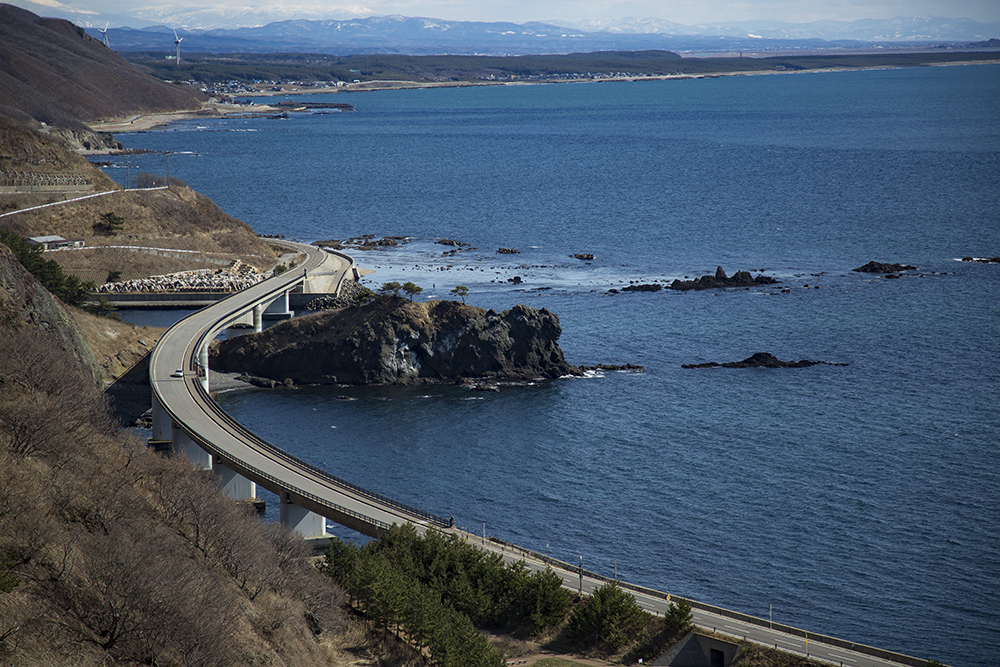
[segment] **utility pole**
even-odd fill
[[[583,596],[582,595],[583,572],[582,567],[582,555],[578,556],[579,560],[579,595]]]

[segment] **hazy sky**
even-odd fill
[[[144,6],[155,7],[161,12],[166,8],[177,11],[280,7],[288,14],[303,18],[334,17],[341,13],[337,9],[350,10],[367,15],[384,15],[397,14],[454,20],[511,21],[519,23],[536,20],[580,20],[598,18],[653,17],[685,24],[763,19],[772,19],[795,23],[806,23],[819,20],[851,21],[866,18],[883,19],[924,15],[957,18],[969,18],[984,22],[1000,21],[1000,0],[360,0],[355,4],[333,0],[280,0],[268,2],[257,0],[204,0],[198,3],[187,0],[39,0],[35,4],[25,0],[6,0],[41,14],[40,5],[67,12],[86,14],[119,14],[142,15],[135,9]]]

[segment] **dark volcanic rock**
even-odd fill
[[[989,258],[978,258],[970,256],[962,257],[961,261],[966,262],[984,263],[991,264],[1000,264],[1000,256],[993,257]]]
[[[581,260],[590,261],[595,259],[595,255],[591,253],[577,253],[570,256]]]
[[[246,374],[242,374],[235,379],[257,387],[266,388],[274,388],[281,385],[281,383],[272,379]]]
[[[662,285],[655,283],[649,284],[640,284],[630,285],[622,289],[622,291],[637,292],[641,292],[650,291],[655,292],[664,289]]]
[[[509,248],[498,248],[497,254],[520,254],[520,251],[515,249]]]
[[[581,365],[579,368],[584,371],[592,370],[615,371],[631,371],[638,372],[646,369],[642,366],[629,363],[623,365],[605,364],[601,363],[594,365]]]
[[[853,269],[854,272],[875,273],[897,273],[903,271],[916,269],[914,265],[894,264],[882,263],[871,261],[863,266]]]
[[[452,301],[411,302],[399,297],[383,297],[361,307],[332,310],[283,322],[258,334],[249,334],[217,343],[213,348],[212,368],[247,373],[281,382],[289,378],[298,383],[403,384],[468,377],[510,379],[553,378],[565,375],[579,375],[582,371],[566,362],[557,343],[562,331],[556,314],[519,305],[500,314]]]
[[[714,288],[745,287],[773,284],[779,282],[775,279],[761,274],[754,277],[747,271],[738,271],[733,277],[728,277],[720,265],[716,271],[715,275],[707,275],[694,280],[685,280],[675,279],[668,288],[681,291],[692,290],[701,290]]]
[[[847,364],[805,360],[795,361],[782,361],[768,353],[759,352],[739,362],[728,362],[722,363],[712,362],[700,364],[684,364],[681,368],[713,368],[717,367],[732,368],[798,368],[819,365],[829,365],[846,366]]]

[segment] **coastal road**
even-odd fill
[[[337,286],[354,264],[349,257],[310,246],[281,242],[306,256],[300,265],[188,316],[169,329],[158,342],[150,361],[150,380],[154,398],[179,428],[217,461],[246,478],[301,507],[371,536],[376,536],[394,523],[413,522],[420,530],[444,525],[444,520],[353,485],[301,461],[261,439],[227,415],[204,390],[195,372],[199,349],[229,323],[261,302],[266,302],[305,280],[310,273],[335,274],[333,284]],[[172,377],[177,369],[182,369],[183,377]]]
[[[358,487],[299,460],[259,438],[226,414],[205,391],[195,372],[199,347],[232,321],[258,303],[267,301],[305,280],[310,271],[323,275],[337,286],[354,264],[349,257],[310,246],[281,242],[306,256],[299,266],[194,313],[170,328],[158,342],[150,361],[150,379],[155,398],[178,427],[220,463],[296,505],[375,538],[392,524],[413,523],[421,533],[429,529],[441,530],[502,555],[507,562],[523,561],[534,571],[552,567],[568,589],[589,594],[608,580],[584,571],[582,579],[578,568],[514,546],[485,539],[449,526],[444,519],[404,505]],[[925,661],[875,649],[858,651],[819,641],[819,637],[784,625],[790,632],[770,628],[762,619],[744,620],[708,610],[727,611],[692,601],[694,622],[697,626],[838,665],[854,667],[883,667],[902,664],[923,666]],[[670,606],[666,594],[623,583],[644,610],[663,616]],[[171,377],[177,368],[183,369],[183,377]],[[889,658],[873,657],[873,652]]]
[[[795,628],[789,628],[794,634],[780,630],[782,625],[776,622],[770,628],[767,619],[754,619],[754,623],[703,609],[710,606],[689,599],[692,605],[692,620],[696,626],[732,637],[736,640],[746,640],[783,651],[845,667],[898,667],[902,665],[925,666],[925,660],[861,645],[835,646],[820,640],[829,639],[817,633],[806,633]],[[564,587],[574,592],[581,591],[588,596],[609,580],[584,570],[581,578],[580,569],[568,563],[560,562],[510,544],[501,543],[453,528],[452,533],[462,539],[494,553],[500,554],[507,563],[523,562],[531,570],[543,570],[548,566],[561,577]],[[665,593],[633,586],[625,582],[618,582],[621,587],[632,594],[641,608],[650,613],[662,616],[666,614],[671,603]],[[679,596],[674,595],[671,600],[676,601]]]

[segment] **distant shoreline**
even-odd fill
[[[279,92],[263,91],[238,95],[242,98],[260,98],[323,94],[334,95],[392,90],[486,86],[507,86],[586,83],[591,84],[720,78],[736,76],[756,76],[811,73],[867,71],[910,68],[905,65],[879,65],[868,67],[828,67],[809,69],[789,70],[723,71],[715,73],[682,74],[622,77],[588,80],[550,80],[506,82],[502,81],[453,81],[449,82],[375,81],[348,84],[340,88],[303,88]],[[208,120],[240,115],[281,113],[286,110],[264,104],[249,106],[210,102],[197,109],[134,115],[126,119],[89,124],[92,129],[99,132],[122,133],[145,131],[183,120],[203,119]],[[976,65],[997,65],[997,60],[969,60],[965,61],[922,64],[911,67],[942,67]],[[113,150],[103,150],[80,152],[86,155],[110,154]]]

